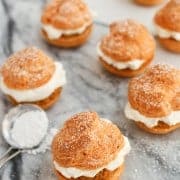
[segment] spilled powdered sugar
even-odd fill
[[[180,175],[180,151],[174,151],[176,150],[174,149],[178,149],[180,150],[180,145],[179,140],[174,140],[173,142],[170,138],[168,141],[167,137],[165,137],[159,138],[162,140],[156,139],[151,140],[147,137],[142,139],[139,141],[137,149],[141,150],[140,149],[150,156],[154,157],[154,160],[159,164],[166,170],[171,170],[172,173],[179,173]],[[157,170],[155,169],[151,168],[155,171]]]
[[[35,155],[39,153],[44,153],[48,150],[50,150],[52,141],[55,135],[57,134],[58,130],[54,128],[51,128],[43,141],[38,148],[31,150],[27,151],[28,154],[32,154]]]

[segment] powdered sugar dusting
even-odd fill
[[[126,54],[127,57],[129,57],[128,61],[129,60],[134,56],[135,53],[139,51],[139,49],[137,45],[132,43],[130,49],[127,45],[127,42],[125,42],[123,37],[121,36],[116,36],[112,37],[111,35],[109,36],[105,38],[104,38],[102,42],[103,46],[104,49],[108,49],[110,51],[114,50],[113,51],[114,54]]]
[[[146,136],[148,137],[138,138],[137,141],[138,141],[133,147],[135,152],[139,152],[142,156],[148,156],[153,158],[152,162],[154,162],[150,164],[154,164],[154,165],[150,167],[147,165],[143,165],[146,166],[148,167],[146,168],[150,168],[151,171],[156,172],[161,171],[157,167],[164,169],[165,171],[167,170],[172,172],[172,174],[180,174],[180,154],[178,150],[179,150],[180,146],[179,145],[178,139],[174,140],[167,136],[161,137],[151,137]],[[177,151],[174,151],[175,148]],[[166,147],[168,146],[169,148]]]
[[[178,90],[180,81],[180,72],[176,69],[169,65],[163,64],[157,64],[149,69],[142,75],[131,80],[129,87],[129,92],[131,93],[131,97],[134,102],[144,102],[142,103],[148,107],[145,108],[156,107],[160,107],[164,102],[168,107],[171,102],[167,102],[167,98],[166,100],[167,95],[173,98]],[[171,101],[172,99],[168,100]]]
[[[52,141],[55,135],[57,134],[58,130],[54,128],[51,128],[47,134],[45,138],[38,148],[31,150],[27,151],[27,153],[35,155],[39,153],[44,153],[48,150],[50,150]]]
[[[137,22],[133,20],[129,19],[126,20],[112,23],[110,26],[110,32],[115,35],[116,34],[127,35],[127,37],[131,38],[135,38],[144,28],[144,26]]]
[[[126,20],[112,23],[110,26],[110,30],[109,34],[102,39],[101,46],[102,51],[107,55],[114,59],[118,61],[129,61],[134,59],[149,60],[153,56],[155,49],[155,42],[152,36],[145,27],[141,24],[133,20],[129,19]]]
[[[36,87],[40,84],[44,83],[51,78],[52,75],[55,68],[55,66],[52,60],[46,56],[43,52],[38,49],[34,47],[30,47],[17,52],[9,57],[2,67],[1,70],[2,75],[5,82],[9,87],[14,87],[15,89],[17,85],[20,88],[32,88]]]
[[[85,23],[86,19],[89,23],[90,19],[90,14],[91,14],[87,7],[82,1],[78,0],[71,0],[67,1],[64,1],[59,7],[59,11],[60,15],[64,17],[69,17],[69,15],[71,19],[68,19],[73,23],[77,23],[83,19],[85,20],[83,20]],[[60,19],[60,16],[59,17]]]
[[[172,31],[179,32],[180,30],[180,1],[178,0],[172,0],[168,2],[163,8],[158,11],[155,17],[155,20],[157,24],[169,30],[174,30]]]
[[[85,3],[83,1],[79,0],[62,0],[58,1],[53,1],[48,5],[43,13],[42,18],[42,22],[46,24],[50,24],[58,28],[58,27],[62,29],[72,29],[77,28],[88,22],[92,23],[92,15],[89,9]]]
[[[68,0],[70,1],[64,1],[59,8],[59,12],[65,15],[68,15],[70,13],[76,13],[78,11],[78,7],[81,8],[83,8],[81,3],[79,2],[81,1],[77,1],[73,0],[74,1]],[[77,4],[75,5],[77,6],[73,6],[73,3]]]
[[[116,155],[124,145],[124,139],[118,128],[114,124],[99,119],[97,113],[93,112],[84,112],[76,115],[71,118],[66,122],[64,126],[54,139],[52,147],[53,154],[55,161],[64,167],[75,167],[91,169],[97,168],[103,166],[112,160],[113,160]]]

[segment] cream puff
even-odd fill
[[[125,156],[129,153],[130,149],[130,145],[127,137],[123,136],[116,125],[115,125],[110,121],[99,117],[97,113],[93,112],[83,112],[75,115],[65,122],[64,126],[54,138],[52,145],[52,151],[54,168],[59,180],[118,180],[123,170]]]
[[[42,28],[42,34],[45,39],[51,44],[57,46],[66,48],[75,47],[79,46],[86,42],[90,35],[92,30],[93,24],[92,15],[89,9],[85,3],[81,0],[54,0],[49,4],[48,4],[44,10],[41,18]]]
[[[98,43],[97,50],[100,61],[104,68],[113,74],[124,77],[130,77],[135,76],[143,72],[146,68],[151,62],[154,56],[155,52],[155,41],[153,37],[143,25],[133,20],[128,19],[123,21],[115,22],[110,25],[110,30],[109,34],[102,38],[102,40]]]
[[[165,64],[159,64],[150,68],[142,75],[138,77],[132,79],[129,84],[128,97],[128,101],[127,105],[125,109],[125,113],[126,117],[136,122],[138,126],[146,131],[156,134],[164,134],[172,131],[180,127],[180,70]]]
[[[157,12],[154,18],[154,22],[157,34],[157,36],[161,44],[167,49],[173,52],[180,53],[180,0],[171,0],[161,9]]]
[[[40,50],[34,47],[30,47],[17,52],[9,57],[1,67],[0,76],[0,88],[3,93],[7,95],[13,104],[30,103],[36,104],[45,109],[46,109],[53,105],[57,101],[60,94],[63,86],[66,82],[65,70],[60,62],[55,62]]]
[[[150,6],[159,4],[163,2],[163,0],[135,0],[136,3],[147,6]]]

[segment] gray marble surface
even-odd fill
[[[125,118],[123,112],[127,99],[127,89],[128,79],[117,78],[109,74],[102,68],[97,59],[96,48],[96,44],[101,37],[108,31],[107,24],[111,20],[130,17],[135,18],[147,25],[151,30],[151,18],[155,11],[159,7],[149,8],[139,7],[132,2],[127,0],[97,0],[87,0],[91,8],[96,10],[99,15],[96,19],[95,24],[94,31],[88,43],[81,48],[68,50],[60,49],[50,46],[44,42],[39,33],[40,24],[39,22],[41,11],[46,1],[44,0],[0,0],[0,65],[11,54],[16,51],[27,46],[32,45],[39,47],[56,60],[61,61],[67,71],[67,76],[68,82],[63,91],[62,97],[54,107],[47,111],[51,126],[57,128],[61,127],[63,123],[67,118],[75,113],[87,110],[95,110],[103,117],[111,119],[129,139],[132,146],[132,150],[126,160],[126,168],[121,180],[180,180],[180,130],[164,136],[151,135],[140,130],[130,121]],[[52,180],[56,179],[53,172],[50,151],[36,156],[24,154],[19,156],[5,166],[0,172],[0,180]],[[167,62],[175,65],[180,69],[180,56],[166,51],[157,44],[157,52],[153,63],[162,62]],[[4,96],[0,92],[0,121],[11,106]],[[8,146],[0,134],[0,155],[6,150]]]

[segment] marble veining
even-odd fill
[[[102,13],[95,21],[94,31],[89,41],[83,46],[79,48],[67,50],[63,49],[59,49],[49,45],[41,38],[39,30],[40,26],[39,20],[42,9],[44,5],[47,1],[43,0],[30,0],[26,1],[22,0],[0,0],[0,14],[1,18],[0,25],[0,65],[11,54],[16,51],[27,46],[34,45],[42,49],[56,60],[62,62],[67,72],[67,85],[64,87],[61,99],[47,112],[50,122],[51,127],[61,128],[66,119],[75,113],[87,110],[96,110],[102,117],[110,119],[114,122],[129,139],[132,147],[132,150],[126,160],[126,168],[121,180],[180,180],[180,129],[174,132],[163,136],[152,135],[139,130],[134,123],[126,119],[124,115],[124,109],[127,99],[127,87],[129,78],[118,78],[110,74],[103,69],[97,59],[96,45],[102,36],[108,32],[108,28],[107,22],[103,21]],[[50,151],[36,156],[24,154],[20,155],[0,170],[0,180],[56,180],[53,170]],[[135,5],[130,1],[126,0],[119,0],[120,2],[113,0],[108,0],[106,5],[104,4],[105,11],[109,8],[108,4],[112,3],[116,4],[121,2],[121,6],[115,11],[121,11],[125,17],[131,17],[139,19],[139,14],[134,8],[139,8],[139,12],[145,12],[142,8]],[[179,55],[171,53],[166,51],[158,45],[154,63],[163,62],[171,63],[180,69]],[[12,106],[0,92],[0,120],[2,120],[5,114]],[[0,154],[2,154],[8,147],[0,134]],[[90,4],[95,6],[96,1],[89,1]],[[157,8],[151,9],[151,13],[155,12],[153,11]],[[129,10],[124,9],[128,6]],[[112,17],[113,21],[116,17]]]

